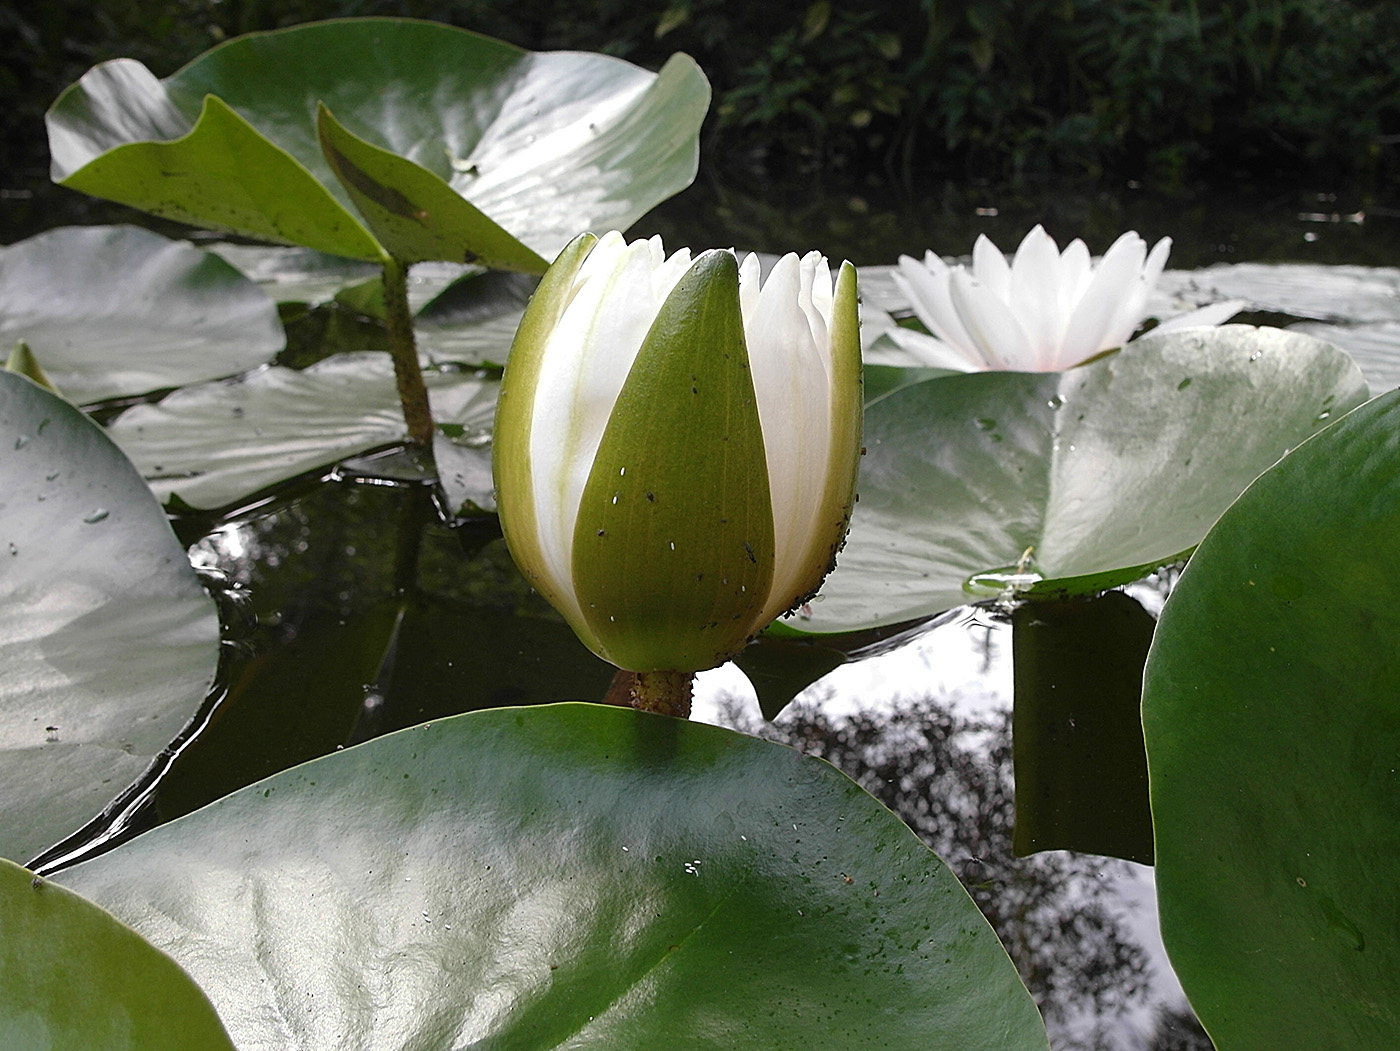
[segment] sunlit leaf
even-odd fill
[[[693,180],[698,157],[698,130],[709,102],[709,85],[691,58],[677,54],[656,74],[608,56],[571,52],[532,53],[446,24],[394,19],[345,19],[238,37],[207,52],[162,82],[132,59],[103,63],[62,94],[47,116],[55,181],[182,221],[355,258],[376,259],[382,251],[351,201],[378,198],[366,221],[410,258],[551,258],[581,229],[624,228]],[[380,155],[355,193],[348,192],[323,152],[316,130],[317,103],[325,105],[346,132]],[[385,203],[419,202],[403,209],[428,235],[404,240],[385,226]],[[425,187],[445,185],[472,205],[466,210],[423,205]],[[476,209],[491,220],[488,226],[462,218]],[[507,250],[497,228],[521,244]]]
[[[135,406],[112,423],[110,431],[163,501],[174,495],[196,509],[224,507],[274,484],[372,449],[406,440],[406,432],[389,356],[370,352],[338,355],[299,371],[274,366],[230,380],[186,388],[156,404]],[[426,377],[437,423],[463,429],[490,429],[498,383],[466,372],[429,372]]]
[[[95,68],[61,96],[49,114],[53,178],[61,185],[192,225],[364,260],[381,260],[382,249],[355,216],[283,148],[261,135],[247,120],[214,94],[202,96],[196,109],[182,116],[155,77],[140,63],[121,58]],[[171,119],[173,127],[159,127]]]
[[[1254,262],[1229,265],[1219,265],[1192,271],[1167,271],[1158,282],[1165,292],[1174,292],[1196,304],[1236,298],[1244,301],[1247,310],[1271,312],[1326,321],[1347,320],[1361,322],[1400,321],[1400,269],[1359,266]]]
[[[187,244],[133,226],[58,228],[0,250],[0,347],[23,339],[59,390],[76,403],[139,394],[239,373],[272,359],[286,340],[274,301],[224,260]]]
[[[463,1047],[809,1049],[950,1047],[1002,1051],[1048,1048],[1039,1016],[990,928],[950,872],[898,819],[832,767],[778,745],[713,727],[597,705],[570,704],[479,712],[398,732],[283,773],[145,835],[64,874],[61,879],[167,950],[203,984],[242,1048],[314,1049]]]
[[[1303,322],[1290,326],[1290,330],[1302,333],[1331,342],[1347,352],[1356,362],[1373,393],[1378,393],[1400,387],[1400,320],[1364,323],[1343,323]]]
[[[79,895],[0,859],[0,1032],[8,1049],[102,1049],[139,1048],[145,1051],[233,1051],[233,1045],[205,995],[168,956]]]
[[[145,771],[200,708],[216,667],[219,631],[215,610],[147,486],[100,428],[67,403],[14,373],[0,372],[0,680],[0,856],[26,861],[82,826]]]
[[[1390,393],[1350,414],[1263,474],[1208,534],[1167,602],[1149,655],[1143,699],[1163,936],[1182,984],[1220,1051],[1364,1051],[1400,1045],[1400,916],[1395,888],[1400,885],[1400,678],[1400,393]]]
[[[1229,326],[1144,337],[1111,356],[1059,374],[980,373],[933,379],[897,389],[868,405],[859,496],[848,541],[812,610],[787,621],[800,630],[830,632],[913,619],[1010,590],[1050,595],[1088,593],[1130,580],[1189,551],[1247,484],[1288,450],[1365,398],[1365,385],[1350,358],[1326,343],[1279,330]]]
[[[323,104],[319,109],[318,126],[323,153],[353,203],[385,250],[395,258],[408,263],[442,259],[541,274],[548,264],[478,210],[436,174],[388,150],[376,146],[350,133]]]

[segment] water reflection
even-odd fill
[[[833,720],[818,705],[804,704],[770,729],[749,728],[831,761],[898,814],[952,868],[997,931],[1062,1048],[1104,1046],[1098,1033],[1145,1003],[1147,956],[1134,939],[1114,893],[1114,884],[1127,876],[1127,863],[1054,851],[1017,859],[1012,852],[1013,800],[1010,711],[987,718],[967,718],[932,699],[899,702],[884,712],[866,708]]]
[[[712,674],[700,691],[699,711],[710,720],[775,739],[832,762],[888,806],[947,861],[997,931],[1044,1014],[1056,1051],[1210,1051],[1211,1043],[1191,1013],[1169,967],[1157,930],[1150,867],[1059,849],[1017,858],[1014,847],[1015,787],[1011,725],[1011,625],[1008,617],[983,609],[966,613],[878,658],[839,669],[802,695],[774,724],[763,724],[742,680],[732,672]],[[1172,567],[1130,588],[1142,617],[1157,611],[1179,572]],[[1128,603],[1129,596],[1115,592],[1111,610]]]

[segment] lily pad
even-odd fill
[[[1272,312],[1316,320],[1364,322],[1400,321],[1400,269],[1338,265],[1243,263],[1215,266],[1193,271],[1175,271],[1164,274],[1160,283],[1166,291],[1199,304],[1227,299],[1243,299],[1247,310]]]
[[[949,870],[898,819],[831,766],[778,745],[722,729],[598,705],[569,704],[477,712],[398,732],[277,775],[63,873],[61,878],[169,952],[205,987],[242,1049],[479,1047],[742,1049],[956,1048],[1047,1051],[1045,1027],[994,934]]]
[[[1165,606],[1147,662],[1143,701],[1163,936],[1176,972],[1219,1051],[1363,1051],[1400,1045],[1400,914],[1396,890],[1400,882],[1400,667],[1400,391],[1356,409],[1261,476],[1208,533]]]
[[[390,358],[385,353],[338,354],[301,371],[272,366],[241,377],[179,390],[155,405],[137,405],[115,420],[109,430],[163,502],[175,496],[191,507],[209,509],[228,506],[275,484],[319,468],[327,468],[352,455],[407,440]],[[425,377],[437,422],[458,429],[490,429],[499,383],[463,371],[429,371]]]
[[[382,268],[371,262],[347,259],[304,248],[276,245],[262,245],[215,242],[207,250],[224,259],[257,284],[277,303],[302,303],[313,306],[332,301],[345,288],[381,279]],[[408,287],[411,307],[426,301],[420,292],[421,284],[413,281],[427,268],[420,266],[411,275]],[[459,276],[466,267],[455,267],[453,277]],[[418,293],[418,304],[412,301]]]
[[[526,275],[494,272],[467,275],[447,286],[420,310],[415,319],[415,331],[420,352],[431,361],[500,366],[505,362],[526,306],[537,284],[536,279]]]
[[[1299,332],[1331,342],[1352,355],[1373,393],[1387,391],[1400,386],[1400,321],[1351,324],[1333,324],[1318,322],[1303,322],[1290,326],[1289,330]]]
[[[202,706],[218,660],[219,630],[214,604],[200,586],[186,555],[144,482],[102,430],[69,404],[16,374],[0,373],[0,595],[0,856],[27,860],[81,827],[145,772]]]
[[[268,361],[285,345],[285,335],[274,302],[240,272],[219,257],[135,226],[58,228],[0,250],[0,347],[24,340],[60,392],[77,403],[146,393],[239,373]]]
[[[709,102],[709,85],[691,58],[677,54],[656,74],[608,56],[569,52],[535,53],[440,23],[376,18],[329,21],[239,37],[207,52],[162,82],[140,63],[125,58],[97,66],[61,95],[48,114],[53,178],[64,185],[184,222],[364,260],[402,251],[405,261],[428,258],[539,270],[581,229],[625,228],[694,179],[698,154],[698,131]],[[333,115],[329,161],[317,128],[318,103]]]
[[[207,998],[177,964],[125,926],[79,896],[9,862],[0,862],[0,1021],[6,1047],[20,1051],[32,1049],[97,1049],[140,1048],[146,1051],[234,1051],[231,1042]]]
[[[983,373],[932,379],[893,390],[867,407],[859,495],[848,541],[816,602],[786,622],[795,629],[827,633],[914,619],[974,601],[1015,594],[1048,596],[1088,593],[1129,581],[1190,551],[1223,511],[1256,476],[1297,444],[1366,397],[1366,388],[1351,358],[1327,343],[1281,330],[1230,326],[1143,337],[1104,359],[1057,374]]]

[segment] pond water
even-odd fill
[[[393,730],[462,711],[567,698],[601,700],[612,676],[515,571],[491,516],[444,525],[426,485],[346,471],[303,479],[230,517],[188,516],[175,524],[221,604],[226,636],[220,681],[195,733],[178,743],[159,781],[141,786],[81,838],[47,857],[51,868],[94,846],[168,820],[277,770]],[[769,735],[830,759],[892,807],[948,861],[991,918],[1045,1012],[1055,1047],[1124,1051],[1208,1048],[1173,977],[1156,931],[1149,866],[1057,850],[1016,857],[1013,763],[1011,614],[979,606],[868,645],[865,658],[839,665],[827,652],[759,651],[747,674],[732,665],[700,676],[695,717]],[[1400,277],[1385,269],[1400,262],[1400,215],[1355,195],[1291,191],[1244,200],[1154,198],[1136,188],[1070,193],[944,187],[922,194],[764,186],[743,190],[702,183],[644,220],[637,232],[661,232],[668,245],[728,244],[770,252],[813,247],[864,266],[892,263],[900,253],[964,254],[980,232],[1008,251],[1036,221],[1061,240],[1082,235],[1096,253],[1126,228],[1175,239],[1166,292],[1183,299],[1247,297],[1258,320],[1310,323],[1343,343],[1373,346],[1372,385],[1400,383],[1391,355],[1400,323]],[[1148,626],[1171,586],[1166,572],[1111,599]],[[765,692],[816,679],[773,726],[764,726],[753,681]],[[1268,263],[1268,268],[1188,272],[1221,263]],[[1140,662],[1146,646],[1130,630],[1119,640]],[[1132,794],[1133,784],[1107,784],[1104,791]]]

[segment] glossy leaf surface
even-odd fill
[[[75,403],[142,394],[239,373],[269,361],[286,343],[274,302],[248,279],[216,255],[132,226],[59,228],[0,249],[0,348],[24,340],[59,391]]]
[[[370,352],[337,355],[302,371],[273,367],[230,380],[183,389],[154,405],[137,405],[117,419],[109,430],[163,501],[175,495],[192,507],[217,509],[277,483],[318,468],[328,468],[346,457],[405,440],[405,428],[389,356]],[[437,423],[475,429],[489,428],[493,419],[497,382],[461,372],[429,372],[426,377]]]
[[[542,273],[548,264],[467,201],[436,174],[396,154],[355,136],[336,121],[324,104],[319,108],[317,123],[323,154],[356,208],[386,251],[395,258],[410,263],[444,259],[464,263],[478,263],[493,268]]]
[[[7,1049],[69,1051],[234,1051],[226,1032],[204,994],[170,958],[87,900],[9,862],[0,859],[0,1033]]]
[[[1248,483],[1289,449],[1365,398],[1365,385],[1350,358],[1326,343],[1277,330],[1229,326],[1141,338],[1114,355],[1062,373],[1024,374],[991,372],[933,379],[896,389],[868,405],[859,494],[850,537],[811,612],[785,622],[805,631],[835,632],[917,618],[1012,590],[1051,595],[1089,593],[1130,580],[1189,551]]]
[[[1400,660],[1400,394],[1391,393],[1355,411],[1264,474],[1207,535],[1166,605],[1148,659],[1143,702],[1157,857],[1157,879],[1164,940],[1183,985],[1220,1051],[1363,1051],[1400,1044],[1400,897]]]
[[[0,857],[26,861],[83,825],[146,770],[202,705],[217,663],[219,627],[214,609],[146,484],[102,431],[74,407],[14,373],[0,373],[0,612]]]
[[[369,229],[389,238],[383,246],[411,258],[465,259],[470,256],[549,260],[580,229],[626,228],[657,203],[688,185],[696,172],[698,128],[709,103],[709,86],[693,60],[677,54],[656,74],[607,56],[571,52],[533,53],[444,24],[396,19],[345,19],[244,36],[210,50],[163,82],[133,60],[98,65],[57,100],[48,117],[54,179],[70,187],[194,224],[361,259],[376,259],[383,249]],[[322,151],[315,124],[318,102],[363,146],[387,152],[347,189]],[[388,218],[397,212],[421,233],[408,237]],[[468,209],[451,206],[430,185],[467,199]],[[361,221],[354,200],[374,202]]]
[[[818,1049],[951,1047],[1003,1051],[1048,1048],[1040,1018],[994,935],[950,872],[894,816],[830,766],[774,744],[712,727],[596,705],[571,704],[478,712],[402,731],[280,774],[64,873],[62,878],[176,956],[207,989],[242,1050],[453,1047]]]

